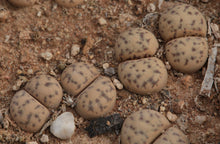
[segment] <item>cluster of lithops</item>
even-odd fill
[[[174,69],[181,72],[188,73],[192,73],[198,71],[205,63],[208,56],[208,45],[206,39],[201,37],[206,37],[207,26],[206,21],[202,14],[194,7],[186,4],[177,4],[162,13],[159,22],[159,30],[161,37],[166,41],[170,41],[165,45],[166,51],[166,56],[169,62]]]
[[[8,0],[10,3],[17,7],[25,7],[29,6],[34,5],[34,3],[37,1],[35,0]]]
[[[153,142],[153,144],[187,144],[189,143],[186,136],[177,128],[173,127],[169,128],[171,125],[167,119],[163,115],[156,111],[152,110],[151,110],[146,109],[135,112],[127,117],[123,124],[121,132],[121,143],[124,144],[148,144]],[[163,133],[162,135],[163,131],[165,131],[164,134]]]
[[[48,75],[38,75],[40,76],[36,76],[29,81],[26,85],[24,89],[19,91],[15,93],[14,97],[12,99],[10,106],[10,113],[15,122],[24,130],[30,132],[37,132],[43,125],[48,119],[50,114],[50,110],[54,109],[58,107],[63,95],[62,89],[60,85],[56,79]]]
[[[92,119],[97,118],[103,116],[112,110],[115,104],[116,100],[116,90],[113,84],[109,78],[103,76],[99,76],[100,74],[96,68],[92,65],[87,63],[79,62],[77,62],[67,67],[63,72],[61,76],[61,83],[66,92],[72,95],[73,96],[77,96],[76,106],[76,110],[78,114],[84,118],[88,119]]]
[[[55,0],[57,4],[61,5],[59,6],[67,7],[68,8],[73,7],[82,3],[84,1],[82,0]]]
[[[115,52],[116,58],[120,63],[118,67],[118,74],[119,78],[126,88],[132,92],[143,95],[152,93],[160,91],[166,84],[168,75],[165,66],[161,60],[155,57],[148,57],[153,56],[156,52],[159,46],[158,42],[155,36],[150,32],[144,29],[140,28],[132,28],[120,34],[115,46]]]

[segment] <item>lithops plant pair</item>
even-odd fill
[[[50,115],[50,110],[55,109],[58,107],[60,102],[61,102],[63,93],[60,85],[56,79],[48,75],[38,75],[40,76],[36,76],[29,81],[24,88],[24,90],[21,90],[15,93],[14,97],[12,99],[10,106],[10,112],[11,116],[17,124],[19,126],[24,130],[30,132],[37,132],[43,125],[48,119]]]
[[[72,95],[73,96],[77,96],[76,106],[76,110],[78,114],[84,118],[88,119],[92,119],[97,118],[103,116],[112,110],[115,104],[116,100],[116,90],[110,79],[106,77],[102,76],[100,76],[100,74],[96,68],[92,65],[88,63],[78,62],[67,67],[63,72],[61,76],[61,83],[66,92]]]
[[[167,119],[163,115],[158,112],[153,110],[144,109],[133,113],[129,116],[126,119],[123,124],[121,132],[121,144],[151,144],[149,143],[158,144],[188,144],[189,142],[187,138],[179,129],[174,127],[170,127],[171,125]]]
[[[167,59],[173,68],[178,71],[185,73],[192,73],[198,71],[205,63],[208,56],[208,45],[206,40],[204,37],[206,36],[207,26],[206,21],[202,14],[194,7],[186,4],[177,4],[170,8],[169,8],[162,13],[159,22],[159,30],[161,37],[166,41],[170,41],[165,45],[166,51],[166,55]]]
[[[120,63],[118,67],[118,74],[119,78],[126,88],[132,92],[143,95],[152,93],[160,91],[166,84],[168,75],[167,76],[167,71],[162,61],[156,57],[152,57],[156,52],[159,46],[158,42],[155,36],[151,32],[141,28],[132,28],[120,34],[115,46],[115,52],[116,58]]]

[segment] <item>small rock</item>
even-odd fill
[[[80,50],[80,46],[77,44],[73,44],[71,50],[71,56],[77,56],[75,55],[79,54]]]
[[[33,74],[33,69],[28,69],[27,72],[28,76],[29,75]]]
[[[100,17],[98,21],[100,25],[106,25],[107,23],[107,22],[102,16],[101,19]]]
[[[171,69],[171,66],[168,61],[166,62],[165,63],[166,69],[169,70]]]
[[[61,62],[57,65],[57,69],[61,71],[63,71],[64,70],[66,66],[65,62]]]
[[[200,125],[204,123],[207,119],[207,117],[205,116],[196,116],[195,119],[195,123],[200,124]]]
[[[108,67],[110,68],[104,69],[104,74],[108,76],[113,76],[115,73],[115,69],[112,67]]]
[[[169,111],[168,110],[166,117],[167,115],[168,120],[172,122],[175,122],[177,118],[177,115],[174,114]]]
[[[47,51],[47,52],[42,53],[40,54],[43,59],[48,61],[52,59],[53,56],[52,53]]]
[[[122,84],[118,79],[114,79],[113,82],[113,83],[116,87],[116,88],[120,90],[123,89],[123,85]]]
[[[49,138],[48,135],[45,134],[44,133],[40,139],[41,142],[44,143],[48,143],[49,142]]]
[[[142,100],[142,104],[146,104],[147,103],[147,99],[144,97]]]
[[[164,112],[166,109],[164,106],[160,106],[160,112]]]
[[[6,119],[4,119],[2,123],[3,124],[3,128],[6,129],[8,129],[9,125],[9,121]]]
[[[5,39],[4,42],[6,43],[10,40],[11,36],[9,35],[5,35]]]
[[[150,12],[154,12],[156,9],[155,5],[153,3],[149,3],[149,5],[147,7],[147,11]]]
[[[72,113],[68,112],[64,112],[64,113],[57,117],[55,121],[54,120],[50,127],[50,132],[55,136],[61,139],[67,139],[71,138],[71,137],[73,134],[75,130],[75,126],[74,117]]]
[[[38,11],[37,14],[38,17],[41,17],[42,13],[41,11]]]
[[[32,32],[28,30],[23,30],[25,31],[21,31],[19,34],[19,39],[26,40],[30,40],[31,38],[31,36],[30,36]]]
[[[3,22],[7,20],[9,16],[9,11],[3,7],[1,5],[0,7],[0,22]]]
[[[103,65],[103,69],[105,69],[109,68],[109,63],[104,63]]]

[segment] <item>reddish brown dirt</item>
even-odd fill
[[[9,112],[9,107],[11,99],[16,91],[12,89],[19,77],[23,76],[28,79],[39,74],[52,74],[59,82],[61,72],[58,67],[66,64],[70,64],[76,61],[87,61],[93,64],[103,72],[102,64],[107,62],[113,67],[117,69],[118,64],[115,60],[114,55],[114,44],[119,33],[130,27],[142,27],[151,30],[159,40],[158,25],[153,20],[143,24],[142,20],[147,13],[147,6],[150,1],[156,4],[158,0],[133,0],[131,5],[125,0],[93,0],[76,7],[67,9],[55,6],[55,2],[51,0],[40,0],[33,6],[22,8],[15,8],[5,0],[1,0],[0,5],[9,10],[9,18],[4,22],[0,22],[0,109],[4,117],[4,122],[0,127],[0,143],[20,143],[30,141],[35,141],[39,142],[40,137],[33,134],[22,131],[14,122],[11,118]],[[207,65],[204,65],[203,69],[193,74],[189,75],[178,73],[171,69],[168,71],[169,77],[167,87],[161,92],[155,94],[143,96],[138,95],[129,92],[125,89],[117,91],[117,102],[112,113],[117,112],[125,118],[130,114],[142,108],[148,108],[160,111],[165,114],[170,111],[178,116],[179,121],[172,123],[178,125],[183,132],[187,135],[191,143],[196,144],[200,144],[207,143],[212,144],[220,142],[220,96],[213,87],[212,91],[211,98],[204,98],[204,103],[200,105],[204,109],[201,111],[195,103],[193,99],[198,95]],[[118,144],[121,138],[115,134],[107,134],[90,139],[84,129],[88,125],[88,121],[80,118],[72,108],[66,106],[66,110],[72,112],[76,118],[77,130],[70,140],[66,141],[62,141],[54,137],[47,128],[45,132],[49,137],[49,143],[53,143],[94,144],[98,143],[107,144]],[[184,3],[188,3],[196,7],[205,15],[206,19],[211,18],[211,22],[218,24],[220,26],[220,0],[211,0],[207,3],[203,3],[199,1],[183,0],[178,0]],[[81,47],[81,52],[76,56],[69,55],[72,44],[79,44]],[[53,58],[48,61],[41,58],[40,54],[46,51],[53,53]],[[195,116],[205,116],[207,120],[202,124],[198,124],[195,120]],[[210,49],[215,41],[219,42],[212,36],[208,36]],[[99,25],[98,20],[101,16],[107,21],[107,25]],[[216,66],[216,77],[220,78],[220,68],[218,63]],[[159,56],[160,50],[157,55],[166,63],[164,55]],[[85,40],[87,40],[87,49],[83,48]],[[165,43],[161,40],[160,46],[162,49]],[[63,102],[58,110],[65,106]],[[167,5],[165,4],[161,7],[165,9]],[[170,97],[165,93],[170,91]],[[117,74],[111,76],[117,78]],[[27,72],[32,69],[33,73]],[[157,7],[156,12],[160,12]],[[25,83],[23,83],[20,88],[22,88]]]

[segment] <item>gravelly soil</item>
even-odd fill
[[[157,6],[158,0],[135,0],[131,1],[127,0],[94,0],[86,2],[81,5],[67,9],[56,5],[54,1],[50,0],[39,0],[35,5],[24,8],[16,8],[9,4],[6,0],[1,0],[0,4],[10,12],[6,21],[0,23],[0,109],[3,114],[4,120],[1,124],[0,129],[0,143],[19,143],[31,141],[40,141],[40,137],[33,134],[22,131],[11,118],[9,112],[10,101],[17,90],[22,88],[27,80],[36,75],[43,74],[49,74],[55,77],[59,82],[62,68],[76,61],[92,62],[105,76],[102,66],[106,62],[117,71],[118,62],[114,59],[114,45],[119,33],[130,27],[143,27],[153,32],[160,41],[160,48],[156,55],[166,63],[166,59],[163,52],[163,48],[165,43],[160,37],[158,31],[158,20],[154,17],[143,23],[144,16],[148,14],[147,9],[149,2],[153,3]],[[202,69],[194,74],[188,75],[176,72],[171,68],[168,72],[169,76],[167,86],[161,92],[150,95],[142,96],[130,92],[125,89],[117,91],[117,101],[114,109],[111,113],[119,113],[122,117],[126,118],[129,114],[142,108],[149,108],[159,111],[164,114],[170,111],[178,116],[178,120],[172,124],[177,124],[182,131],[188,136],[191,143],[197,144],[208,143],[212,144],[220,142],[220,95],[213,87],[210,99],[206,98],[201,106],[203,110],[199,109],[195,104],[194,99],[199,93],[207,64]],[[62,141],[56,138],[47,130],[43,132],[49,136],[49,143],[54,143],[93,144],[97,143],[108,144],[116,144],[120,142],[120,137],[113,133],[101,135],[90,139],[84,129],[90,122],[79,117],[73,109],[65,104],[65,98],[68,95],[65,93],[62,103],[57,111],[72,111],[76,119],[77,130],[70,140],[66,141]],[[210,18],[212,22],[220,26],[220,0],[211,0],[207,3],[203,3],[199,1],[178,0],[183,3],[188,3],[198,8],[205,16],[207,20]],[[81,48],[80,54],[74,56],[71,55],[71,48],[73,44],[78,44]],[[54,56],[49,60],[44,60],[40,55],[44,52],[50,52]],[[209,47],[211,48],[214,42],[219,42],[214,36],[208,36]],[[206,116],[205,122],[201,124],[195,119],[199,116]],[[216,73],[215,77],[220,78],[220,71],[219,64],[216,64]],[[99,18],[103,18],[108,22],[102,26],[99,22]],[[164,2],[161,9],[165,9],[170,3]],[[117,73],[108,77],[117,78]],[[20,85],[16,84],[20,80],[25,81]],[[156,6],[156,13],[160,12]],[[220,84],[217,85],[220,90]]]

